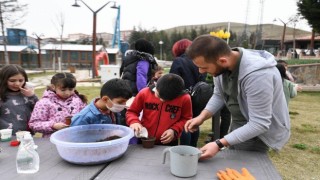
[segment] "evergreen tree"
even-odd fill
[[[309,54],[314,55],[313,48],[314,50],[314,42],[315,34],[316,32],[320,32],[320,1],[318,0],[299,0],[297,3],[299,13],[308,21],[308,23],[312,28],[311,44],[310,45],[311,53]]]

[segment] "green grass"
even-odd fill
[[[320,59],[292,59],[285,61],[289,64],[287,65],[292,65],[307,64],[320,63]]]
[[[87,96],[88,102],[89,102],[93,99],[100,96],[100,91],[101,87],[89,86],[91,87],[84,87],[80,86],[76,88],[80,94],[83,94]],[[41,98],[45,89],[46,88],[35,89],[35,94],[40,98]]]
[[[48,75],[52,76],[57,73],[53,72],[42,72],[40,73],[32,73],[28,74],[28,78],[29,80],[33,78],[46,76],[50,76]]]

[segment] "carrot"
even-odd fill
[[[225,180],[222,175],[222,173],[221,175],[218,171],[217,175],[219,179],[220,180]]]
[[[231,179],[236,179],[240,177],[242,176],[236,176],[233,172],[233,171],[237,171],[229,168],[226,168],[226,171],[228,175]]]
[[[224,179],[222,180],[231,180],[233,179],[229,177],[225,171],[219,170],[219,171],[221,175]]]
[[[241,174],[236,170],[232,169],[232,173],[238,178],[243,178],[243,175]]]
[[[255,180],[255,177],[245,168],[240,169],[242,170],[242,172],[243,176],[247,177],[248,180]]]

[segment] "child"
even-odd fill
[[[144,126],[148,131],[149,136],[153,136],[156,137],[156,144],[174,145],[178,145],[178,139],[181,134],[186,121],[192,118],[192,108],[190,95],[185,92],[184,83],[181,77],[174,74],[170,73],[161,77],[157,82],[156,86],[153,86],[142,89],[137,95],[127,112],[126,117],[126,123],[135,131],[139,133]],[[142,110],[143,113],[141,121],[139,119],[139,115]]]
[[[155,85],[158,79],[162,76],[164,72],[164,68],[163,67],[158,65],[155,69],[156,70],[152,70],[152,78],[148,84],[148,86],[150,86]]]
[[[44,94],[41,100],[37,102],[33,112],[30,120],[29,125],[31,129],[37,132],[43,133],[43,137],[48,137],[54,132],[69,126],[66,122],[66,118],[74,115],[79,112],[86,106],[87,100],[85,96],[80,94],[75,90],[76,84],[76,78],[70,73],[58,73],[53,76],[51,80],[51,84],[44,93]]]
[[[92,124],[119,124],[118,120],[116,117],[120,111],[121,112],[126,106],[126,101],[132,97],[132,92],[130,87],[128,83],[124,80],[115,78],[110,80],[105,83],[101,89],[100,94],[100,98],[95,99],[87,106],[80,112],[74,116],[73,115],[71,126],[83,125]]]
[[[20,66],[11,64],[12,65],[7,65],[2,68],[0,72],[0,129],[13,129],[13,135],[18,131],[23,131],[28,130],[28,122],[35,104],[38,100],[38,99],[34,92],[33,88],[26,87],[26,83],[28,79],[26,72]]]
[[[276,66],[278,69],[282,78],[283,82],[283,89],[285,96],[287,104],[288,106],[289,104],[290,98],[294,98],[297,94],[297,91],[302,89],[301,88],[299,85],[295,84],[289,80],[287,80],[286,72],[286,68],[285,67],[282,63],[278,63]]]

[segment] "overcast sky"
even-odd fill
[[[259,24],[260,20],[260,2],[263,1],[264,6],[263,10],[262,23],[274,23],[280,25],[284,25],[280,22],[273,22],[274,18],[279,18],[286,22],[289,18],[297,13],[296,0],[203,0],[116,0],[117,4],[121,6],[120,30],[131,30],[134,26],[149,30],[154,29],[160,30],[185,25],[189,25],[206,24],[220,22],[234,22],[254,24]],[[22,28],[27,30],[27,34],[31,36],[34,31],[37,34],[44,34],[45,37],[59,37],[59,16],[63,13],[64,19],[64,38],[67,34],[76,33],[92,34],[93,24],[93,13],[80,1],[77,2],[82,7],[76,8],[71,6],[76,1],[72,0],[18,0],[22,3],[28,4],[28,14],[24,19],[24,23],[16,28]],[[97,32],[104,32],[113,33],[114,29],[114,23],[117,14],[117,10],[109,8],[113,3],[110,3],[97,14]],[[86,3],[95,11],[109,1],[106,0],[82,0]],[[311,30],[305,22],[301,22],[296,27],[302,29]]]

